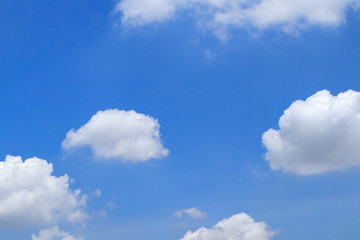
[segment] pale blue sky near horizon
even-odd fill
[[[81,188],[82,193],[89,194],[86,210],[92,217],[87,221],[85,228],[65,223],[58,224],[61,229],[83,236],[88,240],[107,239],[158,240],[181,239],[188,230],[194,231],[202,226],[210,227],[222,219],[244,211],[258,221],[265,221],[277,234],[272,238],[276,240],[327,239],[359,239],[360,193],[358,185],[360,169],[356,167],[343,171],[312,176],[300,176],[271,170],[264,158],[266,150],[261,141],[262,134],[270,128],[278,128],[278,122],[284,110],[297,100],[304,100],[318,91],[327,89],[334,95],[352,89],[360,92],[360,16],[352,11],[347,12],[346,23],[333,28],[308,27],[295,36],[272,28],[257,36],[252,36],[246,29],[233,30],[228,41],[222,42],[209,31],[201,31],[190,17],[183,13],[168,21],[137,27],[122,26],[119,14],[112,13],[117,1],[3,1],[0,8],[0,136],[1,140],[0,155],[2,162],[8,154],[29,158],[35,156],[53,163],[55,177],[67,174],[76,181],[70,185],[71,189]],[[142,163],[122,163],[111,161],[94,161],[88,149],[70,154],[60,147],[69,129],[78,129],[99,110],[116,109],[131,110],[149,115],[159,120],[162,144],[171,151],[165,158],[152,160]],[[22,229],[0,229],[0,239],[28,239],[45,226]],[[174,218],[176,210],[195,207],[207,213],[206,219]],[[103,192],[99,198],[91,195],[97,188]],[[102,208],[108,216],[96,215]],[[109,209],[108,202],[114,203],[117,207]]]

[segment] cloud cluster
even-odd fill
[[[229,26],[242,27],[253,27],[261,30],[271,27],[278,27],[287,32],[293,32],[308,26],[318,26],[333,27],[345,22],[347,9],[351,8],[357,10],[360,4],[360,0],[291,0],[261,0],[257,1],[249,0],[121,0],[116,7],[116,11],[122,13],[122,22],[136,26],[156,22],[161,22],[173,18],[177,13],[182,12],[191,13],[200,24],[214,29],[216,34],[221,38],[226,38],[226,30]]]
[[[199,218],[203,218],[206,217],[206,212],[201,211],[198,209],[194,207],[194,208],[185,209],[176,211],[174,214],[174,216],[178,218],[182,218],[185,214],[186,215],[191,218],[195,219]]]
[[[232,216],[219,222],[211,228],[205,228],[203,227],[193,232],[189,231],[180,240],[238,240],[270,240],[274,234],[274,232],[269,230],[265,222],[257,222],[252,218],[246,214],[241,213]]]
[[[282,169],[283,171],[303,175],[318,174],[343,170],[351,167],[360,165],[360,93],[352,90],[333,96],[326,90],[318,92],[304,101],[299,100],[294,102],[284,113],[279,122],[279,130],[271,129],[264,133],[262,139],[264,144],[268,151],[265,156],[270,165],[273,170],[277,170]]]
[[[77,130],[72,129],[67,134],[66,139],[62,142],[63,149],[69,149],[82,146],[90,146],[96,157],[102,159],[117,159],[122,161],[141,162],[154,158],[160,158],[168,155],[169,150],[163,147],[160,137],[159,124],[157,120],[150,116],[138,113],[132,110],[126,111],[114,109],[104,111],[100,111],[91,117],[90,121]]]
[[[38,158],[32,158],[22,161],[21,157],[16,157],[8,155],[5,160],[0,162],[0,228],[24,228],[32,226],[45,225],[55,223],[59,221],[64,221],[72,223],[83,223],[87,217],[84,207],[86,204],[86,195],[81,195],[79,190],[72,192],[69,188],[69,177],[66,175],[58,177],[52,175],[53,169],[52,164]]]
[[[38,236],[32,235],[32,240],[83,240],[86,238],[76,238],[68,233],[66,232],[61,231],[58,227],[59,226],[55,226],[55,227],[48,229],[41,230]]]

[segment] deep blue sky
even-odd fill
[[[263,159],[265,151],[261,141],[262,133],[270,128],[276,128],[279,118],[290,104],[297,99],[305,99],[319,90],[327,89],[334,94],[350,89],[359,90],[360,62],[360,22],[357,15],[349,11],[346,23],[334,29],[312,27],[296,36],[273,30],[266,30],[261,37],[253,37],[245,31],[236,32],[225,44],[211,34],[198,31],[191,19],[180,17],[172,21],[135,28],[121,26],[119,16],[112,13],[116,3],[112,1],[3,1],[0,8],[0,140],[0,156],[4,159],[7,154],[20,155],[24,158],[36,156],[54,163],[54,175],[69,174],[75,181],[71,188],[81,188],[83,193],[91,193],[98,187],[104,194],[99,198],[90,197],[87,208],[88,213],[106,208],[108,217],[95,217],[89,220],[85,229],[64,225],[64,229],[81,233],[88,240],[108,239],[159,240],[180,239],[188,229],[194,230],[201,226],[209,227],[221,219],[239,212],[246,212],[257,220],[266,222],[271,228],[280,230],[274,240],[324,239],[358,239],[360,235],[358,224],[360,219],[359,168],[319,176],[301,177],[272,171]],[[170,151],[170,155],[163,159],[138,164],[104,163],[95,162],[86,154],[67,155],[61,148],[61,143],[71,128],[78,128],[89,120],[95,112],[111,108],[131,110],[151,115],[159,120],[163,143]],[[207,218],[196,220],[173,218],[174,211],[195,206],[208,213]],[[27,229],[26,231],[0,230],[0,239],[27,239],[39,229]],[[112,201],[118,206],[115,210],[108,209],[106,203]],[[206,56],[205,51],[210,51],[215,56],[209,60]],[[187,227],[178,226],[187,221]]]

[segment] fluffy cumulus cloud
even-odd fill
[[[85,238],[76,238],[68,233],[66,232],[61,231],[58,227],[59,226],[55,226],[55,227],[48,229],[41,230],[38,236],[32,235],[32,240],[85,240]]]
[[[277,170],[282,169],[283,171],[303,175],[318,174],[341,170],[360,165],[360,93],[352,90],[332,96],[328,90],[324,90],[316,93],[304,101],[299,100],[294,102],[284,113],[279,120],[279,130],[270,129],[263,134],[263,142],[268,151],[265,156],[272,169]]]
[[[205,228],[203,227],[193,232],[189,231],[179,240],[244,240],[270,240],[274,234],[274,232],[269,230],[265,222],[257,222],[252,218],[246,214],[242,213],[241,214],[237,214],[227,219],[222,220],[212,227],[210,228]]]
[[[157,120],[150,116],[138,113],[132,110],[126,111],[115,109],[103,111],[97,112],[90,120],[90,121],[77,130],[70,130],[62,144],[64,149],[69,149],[82,146],[90,146],[95,156],[100,159],[117,159],[122,161],[139,162],[146,161],[153,158],[161,158],[167,156],[169,152],[161,143],[160,134],[159,130],[160,126]]]
[[[83,223],[87,217],[84,207],[86,203],[86,195],[81,195],[80,190],[72,191],[69,188],[69,177],[66,175],[58,177],[52,175],[53,169],[52,164],[38,158],[32,158],[22,161],[21,157],[16,157],[8,155],[5,160],[0,162],[0,228],[23,228],[32,226],[52,224],[59,221],[63,221],[73,223]]]
[[[290,0],[261,0],[257,1],[251,0],[121,0],[116,7],[116,12],[121,12],[123,23],[127,23],[133,25],[142,25],[155,22],[161,22],[173,18],[177,13],[185,11],[192,14],[202,26],[206,26],[214,29],[216,34],[222,38],[226,37],[226,28],[230,26],[241,27],[254,27],[261,30],[271,27],[279,27],[285,31],[289,32],[293,32],[308,26],[316,25],[318,26],[333,27],[345,22],[346,14],[348,9],[358,10],[360,0]]]
[[[185,214],[186,215],[191,218],[195,219],[199,218],[203,218],[206,217],[206,212],[201,211],[198,209],[194,207],[194,208],[185,209],[176,211],[174,214],[174,216],[178,218],[182,218]]]

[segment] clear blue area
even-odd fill
[[[25,158],[36,156],[54,163],[54,175],[69,174],[75,181],[70,188],[81,188],[83,193],[90,193],[99,187],[103,193],[100,198],[90,197],[87,209],[90,214],[101,209],[107,210],[108,217],[92,217],[85,228],[61,225],[63,229],[80,233],[88,240],[117,240],[121,239],[144,240],[168,240],[181,238],[187,230],[194,230],[201,226],[209,227],[224,218],[240,212],[244,212],[278,230],[275,240],[332,239],[360,239],[360,203],[360,168],[344,172],[308,177],[299,177],[272,171],[261,156],[266,152],[261,142],[262,133],[270,128],[276,128],[279,117],[294,100],[307,98],[318,90],[327,89],[334,94],[351,89],[360,91],[360,22],[358,17],[349,11],[347,23],[335,29],[310,28],[298,36],[290,36],[275,30],[269,30],[257,39],[244,32],[238,32],[226,43],[221,43],[210,33],[200,33],[191,19],[178,17],[172,21],[133,29],[114,25],[120,22],[119,16],[112,16],[115,1],[78,0],[74,1],[20,1],[2,1],[0,12],[0,158],[5,159],[6,154],[19,155]],[[164,146],[171,151],[167,158],[140,164],[125,164],[113,162],[94,162],[87,153],[67,155],[61,148],[61,143],[70,128],[78,128],[89,120],[97,111],[111,108],[132,109],[159,119]],[[195,206],[209,214],[206,219],[195,220],[173,218],[174,211]],[[21,232],[14,230],[0,230],[0,239],[24,240],[39,229],[29,229]],[[210,51],[215,55],[211,60],[206,57],[205,51]],[[110,200],[118,207],[112,210],[107,207]]]

